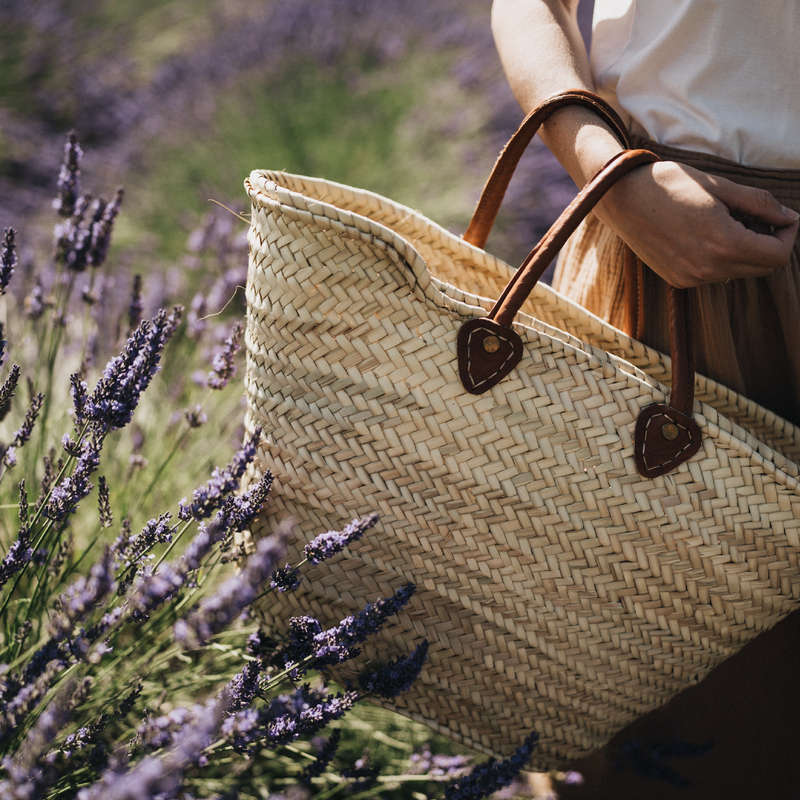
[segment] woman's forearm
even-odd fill
[[[494,0],[492,11],[492,28],[500,58],[512,89],[523,110],[527,113],[548,98],[570,89],[594,90],[587,52],[577,22],[578,0]],[[555,113],[542,128],[541,136],[579,187],[583,186],[621,147],[609,128],[590,110],[576,106],[563,109]]]

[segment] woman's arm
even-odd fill
[[[737,278],[763,276],[787,263],[798,228],[798,214],[782,207],[769,193],[727,181],[673,162],[662,162],[638,169],[621,180],[596,208],[596,215],[623,238],[646,263],[670,283],[681,288]],[[577,0],[493,0],[492,23],[496,44],[511,87],[526,113],[550,96],[575,88],[594,91],[587,53],[577,25]],[[542,128],[542,138],[579,187],[584,185],[621,147],[607,126],[595,114],[583,107],[567,107],[556,112]],[[775,229],[773,234],[759,234],[734,219],[731,211],[752,216]]]

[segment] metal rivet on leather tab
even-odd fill
[[[494,353],[498,351],[500,347],[500,341],[498,337],[493,335],[489,335],[483,339],[482,346],[485,352],[490,353]]]
[[[680,432],[679,428],[677,424],[670,422],[666,422],[661,428],[661,434],[663,438],[670,441],[675,440],[679,436]]]

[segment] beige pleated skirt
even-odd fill
[[[764,278],[744,279],[704,286],[691,291],[690,307],[694,327],[697,371],[758,402],[796,424],[800,424],[800,237],[797,237],[789,264]],[[623,245],[620,238],[591,214],[567,243],[560,256],[552,287],[616,326],[624,328]],[[676,161],[741,184],[767,189],[784,205],[800,212],[800,170],[770,170],[749,168],[718,157],[676,149],[639,139],[632,146],[648,148],[667,160]],[[660,351],[669,353],[667,284],[646,267],[644,271],[644,342]]]

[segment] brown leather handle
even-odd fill
[[[541,126],[552,113],[561,108],[570,105],[581,105],[595,112],[610,126],[624,148],[630,148],[629,136],[625,125],[613,108],[601,98],[587,91],[577,89],[568,91],[547,100],[527,115],[500,154],[484,187],[468,228],[463,237],[465,241],[483,249],[490,233],[512,177],[524,152]]]
[[[517,313],[548,266],[580,224],[609,189],[621,178],[637,167],[660,160],[658,156],[647,150],[625,150],[610,160],[600,171],[578,194],[528,256],[509,282],[496,302],[488,317],[509,328]]]
[[[501,294],[488,316],[467,321],[459,331],[458,342],[459,373],[464,387],[472,393],[480,394],[493,387],[519,363],[523,352],[522,340],[511,326],[514,318],[549,264],[581,222],[609,189],[622,177],[636,167],[659,160],[655,154],[645,150],[626,150],[613,158],[581,191],[526,259]],[[696,452],[700,444],[700,430],[691,417],[694,388],[694,355],[686,291],[671,288],[669,295],[673,381],[669,405],[655,404],[644,409],[637,422],[634,444],[634,454],[638,471],[647,478],[669,472]],[[550,99],[529,114],[502,152],[485,186],[464,239],[477,246],[484,246],[520,157],[542,123],[557,109],[570,104],[584,105],[595,111],[614,129],[624,146],[628,146],[627,130],[617,114],[601,99],[582,90],[574,90]]]

